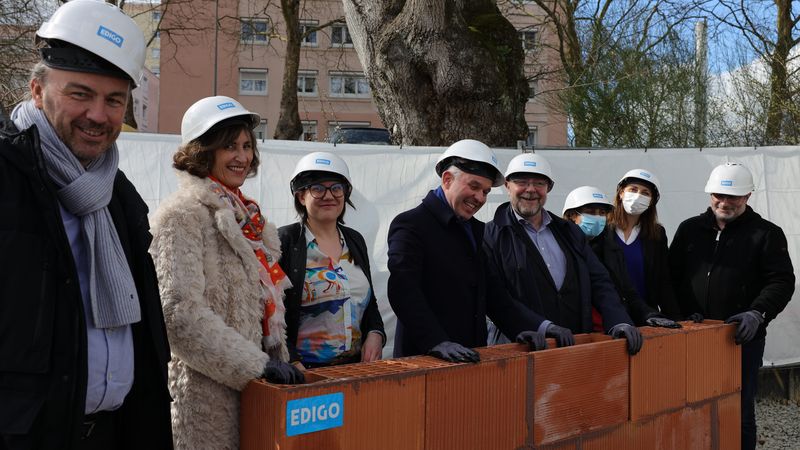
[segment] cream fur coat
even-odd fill
[[[283,298],[275,299],[276,311],[270,320],[269,352],[264,353],[261,342],[261,323],[264,307],[258,272],[259,262],[237,223],[229,206],[209,189],[210,181],[178,171],[179,190],[162,203],[152,220],[154,237],[150,250],[156,265],[165,320],[173,357],[169,367],[170,391],[174,399],[172,406],[173,433],[176,449],[237,449],[239,445],[239,414],[240,392],[249,381],[261,375],[268,360],[274,357],[288,362]],[[266,223],[263,234],[265,243],[275,261],[280,258],[280,243],[274,223]]]

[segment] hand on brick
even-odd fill
[[[660,316],[653,316],[646,319],[646,324],[651,327],[678,328],[682,328],[682,325],[674,321],[664,317]]]
[[[262,377],[263,378],[272,383],[279,384],[301,384],[305,382],[303,373],[295,366],[289,363],[277,360],[269,360],[266,364]]]
[[[640,351],[643,344],[643,338],[638,328],[626,323],[622,323],[614,326],[610,329],[608,334],[615,338],[620,338],[624,337],[627,341],[627,350],[630,355],[635,355]]]
[[[545,333],[546,337],[550,337],[555,338],[558,346],[559,347],[571,346],[575,344],[573,333],[568,329],[551,323],[547,327]]]
[[[762,314],[754,310],[750,310],[732,316],[725,320],[726,324],[738,322],[738,325],[735,336],[735,342],[737,345],[746,343],[752,340],[755,336],[760,326],[764,321]]]
[[[687,318],[687,320],[691,320],[695,323],[702,323],[704,320],[704,316],[700,313],[695,312],[695,313],[690,314]]]
[[[479,362],[480,358],[479,354],[473,350],[465,347],[457,343],[449,341],[443,341],[432,348],[428,353],[432,356],[451,362],[459,363],[460,362]]]
[[[537,332],[533,331],[523,331],[517,335],[516,342],[523,344],[528,344],[531,351],[534,351],[546,349],[547,345],[545,336]]]

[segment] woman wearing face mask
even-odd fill
[[[619,181],[614,200],[614,208],[609,215],[609,226],[613,231],[609,237],[622,249],[629,277],[640,296],[651,307],[660,311],[666,316],[676,320],[682,316],[673,292],[669,274],[667,254],[668,250],[666,232],[658,222],[656,206],[660,197],[658,178],[651,172],[644,169],[635,169],[627,172]]]
[[[590,241],[590,245],[597,256],[607,269],[619,295],[629,314],[637,326],[652,326],[674,328],[679,328],[680,324],[664,317],[661,313],[644,302],[630,280],[623,251],[615,241],[614,231],[606,226],[606,216],[612,209],[612,205],[605,193],[593,186],[582,186],[571,191],[567,196],[562,214],[564,218],[573,222],[581,229]],[[593,309],[593,323],[602,329],[602,321],[598,312]]]

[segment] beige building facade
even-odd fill
[[[256,131],[260,138],[272,138],[279,117],[285,48],[283,19],[276,3],[258,0],[219,0],[218,4],[208,1],[193,1],[190,8],[170,8],[163,17],[162,33],[160,40],[160,98],[158,116],[158,131],[162,133],[179,133],[182,115],[189,106],[200,98],[212,95],[226,95],[237,99],[246,107],[262,115],[262,124]],[[379,117],[366,79],[344,20],[341,0],[307,0],[302,2],[301,25],[304,31],[318,29],[306,34],[301,50],[297,91],[299,112],[304,128],[303,140],[324,141],[335,127],[385,127]],[[552,114],[535,96],[529,101],[526,116],[532,133],[528,143],[538,146],[566,146],[566,121],[561,114]],[[508,17],[521,31],[521,39],[533,20],[533,15],[521,14]],[[215,16],[221,27],[214,31]],[[185,30],[178,30],[180,23],[185,24]]]

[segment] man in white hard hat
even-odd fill
[[[487,272],[486,256],[482,249],[483,223],[472,217],[483,206],[492,187],[501,185],[502,179],[496,157],[489,147],[478,141],[466,139],[451,145],[438,160],[435,170],[441,181],[440,187],[429,192],[420,205],[399,215],[392,221],[388,235],[388,266],[390,273],[388,284],[388,298],[397,317],[394,356],[429,354],[451,362],[477,362],[480,356],[472,348],[487,345],[486,315],[490,316],[503,331],[536,349],[545,348],[545,336],[529,330],[535,327],[533,315],[511,300],[498,283],[497,275]]]
[[[554,185],[551,167],[545,158],[537,154],[523,153],[511,160],[505,174],[505,184],[511,200],[499,206],[492,221],[487,224],[484,240],[490,262],[502,276],[505,287],[514,299],[526,306],[536,316],[538,331],[546,336],[555,338],[559,346],[574,345],[573,333],[592,333],[592,305],[601,313],[604,331],[616,338],[627,338],[628,353],[636,354],[642,346],[643,338],[624,308],[607,271],[591,249],[582,231],[574,224],[544,209],[548,194]],[[503,342],[504,338],[498,337],[496,342]]]
[[[145,49],[144,37],[134,22],[114,6],[101,1],[75,0],[62,5],[35,33],[42,57],[33,69],[30,84],[31,99],[18,105],[0,132],[0,187],[3,218],[0,228],[0,449],[172,449],[167,367],[170,356],[154,268],[148,250],[150,239],[146,206],[134,187],[118,169],[117,141],[130,92],[140,79]]]
[[[767,326],[786,306],[794,293],[795,278],[791,261],[787,250],[787,240],[780,227],[764,219],[747,204],[754,187],[753,178],[748,168],[736,163],[725,163],[712,170],[704,190],[710,195],[710,206],[704,213],[686,220],[679,225],[669,250],[670,269],[676,294],[681,304],[682,313],[700,322],[704,318],[724,320],[728,323],[738,323],[734,341],[742,346],[742,389],[741,393],[742,449],[754,449],[756,445],[756,427],[754,401],[757,389],[758,370],[762,364]]]

